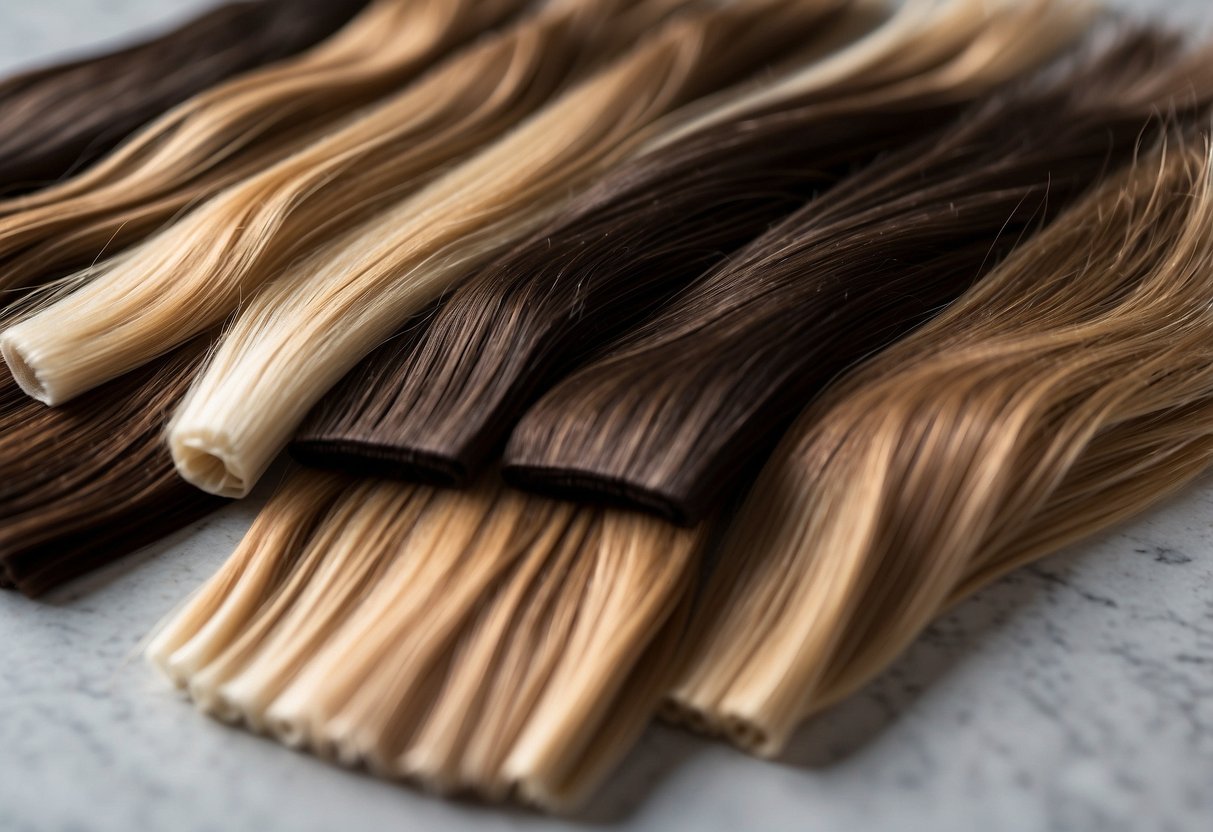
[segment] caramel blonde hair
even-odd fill
[[[147,654],[207,712],[342,763],[365,765],[380,776],[409,780],[441,793],[472,793],[495,801],[513,796],[548,809],[571,809],[610,770],[649,722],[672,678],[674,652],[682,633],[702,533],[682,531],[652,518],[550,501],[504,490],[492,476],[465,492],[300,472],[271,500],[231,560],[160,630]]]
[[[882,670],[943,610],[999,576],[1146,509],[1191,481],[1213,462],[1213,321],[1207,309],[1213,290],[1213,185],[1208,130],[1176,133],[1079,203],[933,322],[854,372],[802,415],[775,453],[729,534],[699,613],[691,665],[672,693],[673,712],[761,754],[778,753],[799,721],[850,694]]]

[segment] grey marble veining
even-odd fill
[[[1213,829],[1213,483],[1206,483],[1136,523],[1012,576],[970,600],[936,623],[897,664],[867,690],[806,726],[783,762],[760,762],[673,731],[654,728],[581,819],[561,822],[515,811],[451,804],[343,771],[201,718],[138,659],[139,641],[176,603],[216,569],[238,541],[269,488],[91,580],[36,604],[12,595],[0,596],[0,638],[6,652],[0,667],[0,830],[340,830],[351,829],[483,830],[616,828],[665,832],[733,830],[929,830],[933,832],[1156,829],[1183,832]],[[0,71],[111,40],[132,29],[172,20],[199,3],[161,0],[0,0]],[[1121,4],[1196,19],[1210,10],[1208,0],[1168,3]]]

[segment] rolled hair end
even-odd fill
[[[247,496],[256,478],[248,476],[239,463],[239,456],[225,437],[201,430],[185,428],[171,430],[169,438],[170,451],[177,471],[184,480],[204,491],[224,497],[241,498]]]
[[[19,332],[11,330],[0,336],[0,353],[14,380],[23,392],[38,401],[51,406],[60,404],[69,397],[58,395],[53,385],[49,383],[39,371],[37,363],[32,357],[29,346]]]

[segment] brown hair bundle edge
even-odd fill
[[[459,289],[439,307],[423,334],[389,343],[367,359],[318,405],[290,447],[293,455],[305,464],[457,485],[474,479],[536,395],[603,342],[627,328],[713,264],[882,149],[926,131],[956,112],[945,104],[817,118],[814,108],[729,125],[650,154],[614,173],[533,239]]]

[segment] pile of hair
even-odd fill
[[[909,0],[892,10],[876,0],[306,0],[253,0],[228,6],[127,51],[26,74],[0,85],[0,290],[0,352],[0,584],[36,596],[178,530],[250,490],[288,444],[297,462],[223,567],[162,624],[147,646],[148,657],[205,712],[322,757],[436,791],[570,811],[602,781],[658,713],[761,754],[777,754],[802,720],[855,691],[884,668],[947,606],[1008,571],[1145,510],[1213,465],[1213,48],[1155,28],[1098,25],[1094,7],[1069,0]]]

